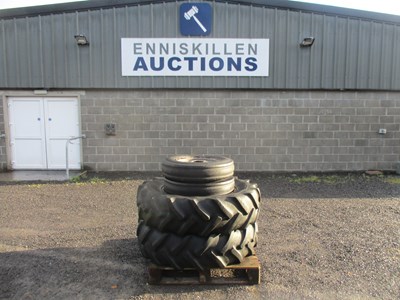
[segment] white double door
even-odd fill
[[[79,113],[77,98],[45,97],[8,97],[9,124],[11,157],[11,165],[12,169],[66,169],[66,143],[68,138],[72,137],[76,137],[80,135]],[[78,139],[69,144],[69,168],[74,169],[81,169],[81,153],[80,140]]]

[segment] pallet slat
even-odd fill
[[[148,272],[149,278],[148,283],[158,285],[195,285],[208,284],[213,285],[236,284],[246,285],[253,284],[260,284],[260,264],[258,259],[255,255],[246,258],[239,264],[229,266],[225,268],[213,268],[204,271],[193,269],[176,270],[170,267],[166,267],[160,266],[150,263],[148,267]]]

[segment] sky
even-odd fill
[[[350,8],[364,10],[372,11],[391,14],[400,15],[400,0],[381,0],[377,1],[363,0],[305,0],[300,2],[306,2]],[[41,5],[56,3],[84,1],[86,0],[11,0],[0,0],[0,9],[6,9],[8,8]]]

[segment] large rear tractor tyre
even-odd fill
[[[187,235],[183,237],[168,233],[164,233],[154,229],[140,222],[137,231],[140,249],[144,257],[148,258],[159,266],[169,266],[179,270],[186,268],[194,268],[202,270],[209,269],[215,267],[223,268],[231,264],[239,263],[246,257],[254,254],[254,248],[257,244],[257,224],[249,225],[243,230],[236,230],[227,235],[218,234],[207,237],[200,237],[192,235]]]
[[[190,234],[206,237],[212,234],[229,234],[231,231],[244,229],[250,224],[254,224],[257,220],[259,214],[260,196],[260,192],[256,183],[250,183],[248,180],[234,179],[235,187],[233,192],[225,195],[195,196],[192,197],[168,194],[164,189],[164,178],[157,178],[153,180],[144,182],[138,189],[137,198],[137,204],[139,211],[139,220],[143,220],[146,225],[163,232],[169,232],[182,236]]]

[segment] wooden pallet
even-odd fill
[[[158,285],[197,285],[208,284],[215,285],[236,284],[251,285],[260,283],[260,264],[258,259],[255,255],[246,258],[239,264],[229,266],[225,268],[213,268],[204,271],[193,269],[176,270],[170,267],[163,267],[150,263],[148,267],[148,272],[149,278],[148,283]]]

